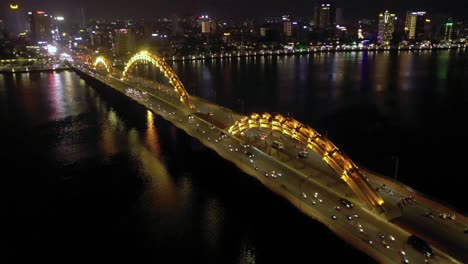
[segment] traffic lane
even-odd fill
[[[325,219],[331,219],[331,215],[338,215],[337,220],[329,220],[331,225],[342,225],[342,230],[346,230],[346,232],[349,232],[351,226],[356,225],[356,221],[350,221],[344,216],[340,217],[340,212],[337,212],[335,208],[338,203],[339,197],[333,194],[330,196],[326,195],[324,190],[320,190],[321,195],[323,203],[318,203],[313,207],[318,209]],[[369,230],[361,234],[360,239],[364,243],[368,243],[373,236],[377,237],[377,231],[383,228],[373,227],[377,223],[382,224],[382,222],[373,222],[371,219],[376,216],[372,216],[368,219],[364,216],[363,212],[360,212],[361,216],[358,221],[363,223],[364,228]],[[386,248],[378,248],[381,246],[378,244],[374,246],[369,244],[371,246],[392,258],[399,254],[399,250],[395,248],[393,251]],[[288,189],[294,191],[293,188],[297,187],[297,184],[293,185],[287,184]],[[358,236],[361,232],[356,228],[355,231]],[[296,194],[301,191],[295,190]],[[375,235],[370,234],[375,232]],[[290,182],[289,179],[286,183]],[[400,238],[399,241],[403,241]],[[277,168],[278,170],[281,168]]]
[[[464,215],[454,210],[448,206],[446,206],[429,198],[425,197],[426,195],[420,193],[401,183],[400,182],[396,183],[371,171],[364,169],[364,171],[369,178],[373,179],[377,182],[386,183],[387,187],[391,187],[394,190],[396,190],[406,196],[413,196],[420,202],[424,204],[429,208],[431,208],[436,211],[450,213],[458,215],[456,221],[468,226],[468,218]]]
[[[368,225],[371,227],[372,227],[372,225]],[[236,155],[235,153],[234,156]],[[205,126],[206,128],[206,125]],[[267,161],[267,163],[268,163],[268,162]],[[329,208],[329,210],[330,210],[330,209]]]
[[[393,221],[418,232],[416,233],[420,236],[426,237],[430,243],[437,245],[453,255],[465,259],[468,257],[464,252],[468,252],[468,236],[463,233],[465,226],[459,222],[448,219],[444,219],[439,217],[437,212],[432,211],[432,208],[427,208],[426,204],[422,204],[417,201],[409,201],[402,205],[401,206],[401,216]],[[405,197],[403,194],[394,191],[392,196],[386,192],[387,196],[383,195],[382,196],[386,202],[391,200],[395,204]],[[427,216],[427,212],[433,212],[433,217]]]
[[[284,186],[286,186],[286,188],[291,190],[295,188],[298,184],[298,183],[293,184],[291,180],[289,180],[282,184]],[[326,211],[321,213],[325,215],[329,214],[330,216],[330,218],[333,214],[334,213],[331,205],[328,205],[328,210],[324,210]],[[407,256],[408,259],[421,257],[419,252],[416,256],[410,257],[410,255]],[[369,229],[373,229],[373,232],[377,232],[377,229],[374,229],[372,225],[368,223],[367,225],[371,228]],[[277,171],[281,170],[281,168],[279,167],[277,167]],[[345,227],[346,225],[346,221],[343,223],[342,223]],[[368,238],[363,238],[361,239],[365,240]],[[394,252],[394,254],[397,254],[397,252]],[[370,238],[369,241],[372,241]],[[270,167],[271,169],[271,165],[270,163]],[[282,180],[277,180],[280,181]]]
[[[416,256],[409,256],[412,254],[410,254],[406,257],[409,259],[416,259],[421,258],[421,260],[424,260],[424,256],[421,256],[420,252],[416,252]],[[333,211],[332,207],[329,204],[329,209],[322,213],[326,215],[326,214],[330,214],[330,216],[332,215]],[[395,252],[392,253],[397,255],[400,254],[401,254],[397,247],[396,249],[395,247]],[[373,232],[377,233],[377,229],[372,228],[373,226],[370,224],[366,224],[369,226],[373,229]],[[288,186],[289,188],[290,189],[298,184],[294,185],[294,184],[290,186]],[[403,248],[404,243],[403,243],[401,248]],[[366,240],[366,238],[363,238],[363,240]],[[384,249],[390,249],[388,248],[384,247],[386,248]],[[369,239],[369,241],[373,241],[371,240]],[[289,180],[288,182],[290,182]],[[388,245],[387,243],[386,245]]]
[[[456,230],[453,225],[448,224],[450,220],[445,219],[446,223],[440,223],[440,219],[427,217],[425,216],[426,208],[423,207],[416,203],[402,207],[403,215],[399,218],[394,220],[395,223],[410,229],[419,236],[422,237],[430,243],[442,249],[457,258],[459,258],[465,262],[468,262],[468,235],[463,233],[463,229]]]

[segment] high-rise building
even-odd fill
[[[183,27],[181,25],[181,20],[178,16],[174,15],[173,15],[171,20],[172,22],[172,30],[171,35],[174,36],[182,36],[184,33]]]
[[[117,29],[116,32],[114,46],[114,54],[117,56],[123,56],[131,54],[135,51],[135,40],[136,38],[134,30],[133,31],[130,27],[125,29]]]
[[[331,3],[322,3],[316,8],[315,17],[316,23],[318,28],[321,29],[325,29],[328,27],[334,26],[336,23],[336,7]]]
[[[203,15],[199,17],[199,19],[201,26],[201,33],[206,34],[212,33],[212,22],[213,22],[209,17],[208,15]]]
[[[336,7],[338,8],[334,9],[336,10],[335,15],[335,24],[337,25],[341,25],[345,24],[345,22],[343,12],[343,8]]]
[[[420,41],[424,39],[426,34],[425,33],[425,28],[427,34],[427,27],[426,23],[430,23],[430,20],[426,19],[426,12],[414,12],[408,11],[407,13],[405,25],[405,31],[407,35],[409,40],[413,40]]]
[[[292,35],[292,22],[290,21],[285,21],[284,20],[283,31],[286,37],[291,37]]]
[[[282,16],[283,26],[283,34],[287,37],[291,37],[292,35],[292,23],[288,15],[284,15]]]
[[[426,18],[424,21],[423,27],[423,31],[422,38],[419,40],[431,40],[432,36],[432,23],[431,19]]]
[[[27,20],[26,13],[22,5],[16,0],[12,0],[7,6],[6,10],[5,19],[5,26],[10,36],[16,37],[25,32],[27,28]]]
[[[211,25],[210,27],[211,21],[207,20],[208,21],[202,21],[201,28],[201,33],[202,33],[206,34],[211,32]]]
[[[73,18],[74,22],[78,28],[79,28],[83,29],[87,27],[86,19],[85,10],[84,8],[76,8],[74,9]]]
[[[261,26],[260,29],[260,36],[263,37],[267,37],[268,33],[270,30],[271,29],[267,26]]]
[[[34,12],[28,12],[29,20],[30,23],[31,41],[34,44],[38,44],[42,45],[52,43],[52,24],[51,17],[43,11],[36,11]]]
[[[449,41],[449,43],[452,39],[453,24],[454,23],[450,21],[445,24],[445,35],[444,37],[445,41]]]
[[[396,19],[395,14],[393,14],[389,13],[387,9],[384,13],[380,13],[379,16],[379,24],[378,37],[377,39],[379,44],[385,45],[389,45],[391,43],[393,36],[395,20]]]

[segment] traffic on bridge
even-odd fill
[[[462,263],[468,259],[468,235],[463,232],[468,226],[466,217],[455,211],[451,220],[436,216],[444,212],[454,211],[382,176],[359,167],[327,138],[308,126],[292,118],[277,114],[263,113],[246,116],[189,94],[176,74],[163,59],[151,52],[142,51],[132,56],[122,72],[115,68],[111,61],[102,56],[91,59],[75,58],[73,66],[76,72],[86,80],[94,81],[127,96],[175,125],[259,181],[271,190],[289,201],[301,211],[323,223],[343,239],[382,263]],[[153,64],[170,85],[147,80],[134,74],[134,67],[139,64]]]

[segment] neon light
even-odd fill
[[[10,4],[10,8],[14,10],[18,9],[19,8],[18,4]]]

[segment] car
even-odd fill
[[[284,146],[282,142],[278,141],[273,141],[272,145],[271,146],[276,149],[282,151],[284,150]]]
[[[339,201],[340,203],[348,208],[353,208],[354,205],[349,200],[342,198],[340,198]]]
[[[383,247],[389,249],[390,247],[386,241],[384,240],[382,240],[381,243]]]
[[[301,151],[299,152],[297,157],[300,158],[307,158],[308,156],[308,152],[306,151]]]
[[[433,252],[432,249],[426,241],[415,235],[411,235],[410,237],[409,235],[407,242],[414,248],[422,253],[428,257],[432,257],[433,256]]]

